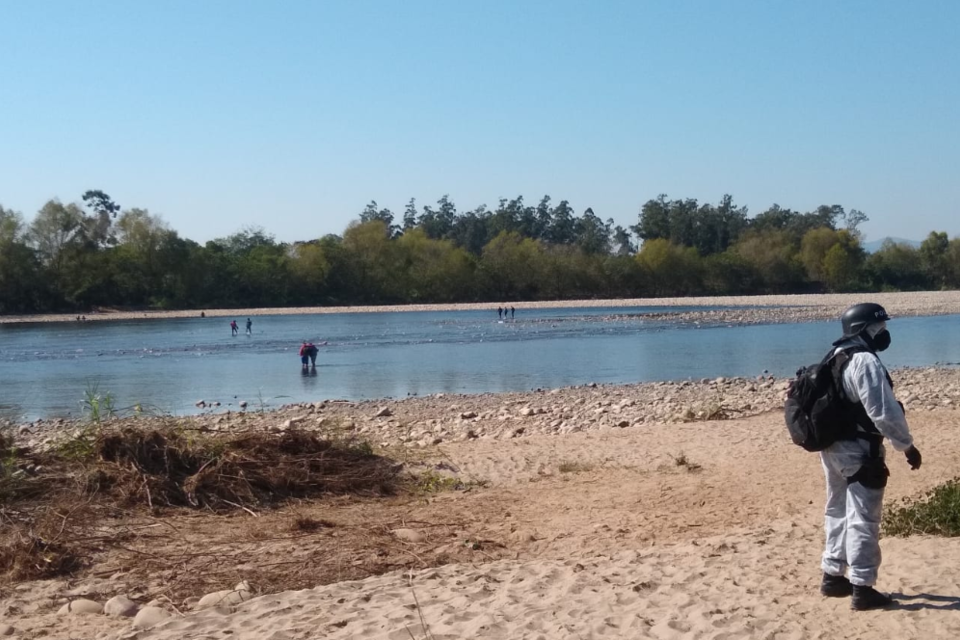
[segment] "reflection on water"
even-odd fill
[[[791,375],[799,365],[818,361],[839,331],[839,322],[744,326],[684,326],[640,314],[661,309],[571,309],[528,311],[518,308],[516,319],[498,322],[494,313],[476,311],[255,317],[253,335],[231,335],[228,319],[202,318],[13,326],[0,324],[0,415],[18,420],[57,415],[78,415],[84,392],[94,384],[113,395],[119,408],[139,403],[158,412],[177,414],[194,412],[197,400],[222,402],[220,409],[237,409],[240,401],[268,407],[291,402],[462,393],[517,391],[584,384],[758,375],[766,370],[777,376]],[[897,319],[892,325],[893,345],[882,357],[891,366],[960,362],[960,323],[957,316]],[[327,342],[320,350],[316,371],[301,372],[298,350],[302,341]]]

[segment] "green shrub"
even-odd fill
[[[960,536],[960,478],[955,478],[936,487],[919,498],[913,499],[906,499],[901,503],[887,508],[882,525],[884,534],[894,536],[908,536],[918,534],[924,534],[951,537]]]

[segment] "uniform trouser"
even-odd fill
[[[849,482],[848,478],[856,473],[856,465],[851,466],[850,454],[825,451],[820,454],[826,479],[827,493],[825,512],[825,526],[826,542],[822,560],[823,573],[839,576],[843,575],[849,566],[849,581],[854,585],[871,586],[876,584],[881,558],[879,538],[884,488],[871,488],[858,481]]]

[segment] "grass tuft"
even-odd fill
[[[682,451],[678,455],[673,457],[675,466],[680,467],[690,472],[697,472],[703,470],[701,465],[690,461]]]
[[[892,536],[906,536],[923,534],[950,537],[960,536],[960,478],[954,478],[934,488],[919,498],[905,499],[898,505],[892,505],[886,509],[882,524],[884,534]]]
[[[574,461],[562,461],[559,466],[559,473],[576,473],[589,472],[595,467],[591,464]]]

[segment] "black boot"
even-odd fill
[[[826,597],[845,597],[850,596],[853,592],[853,586],[845,576],[836,576],[824,573],[820,589],[821,594]]]
[[[851,608],[854,610],[860,611],[886,607],[893,603],[893,599],[869,586],[863,586],[853,585]]]

